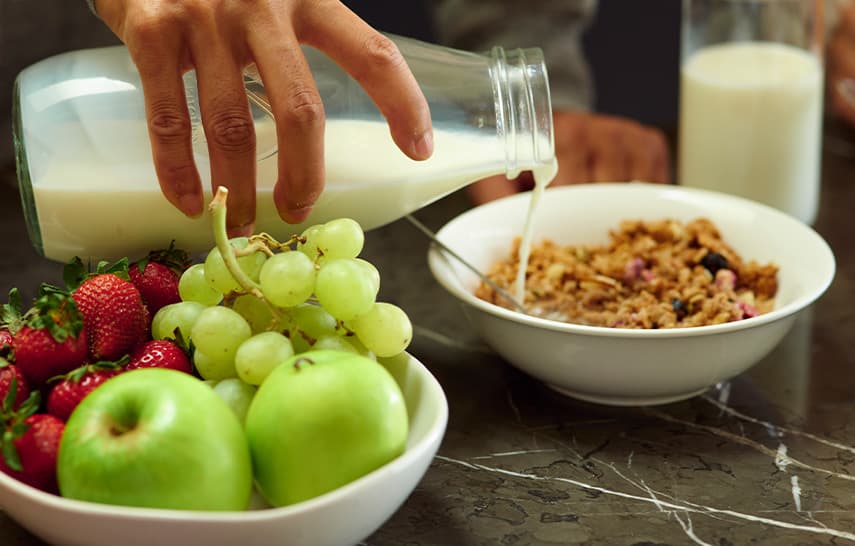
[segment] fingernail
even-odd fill
[[[192,218],[195,218],[201,216],[203,212],[203,204],[201,196],[194,194],[186,194],[178,197],[179,209],[186,215]]]
[[[433,135],[432,130],[427,130],[415,139],[414,144],[414,150],[416,157],[426,159],[430,157],[433,151]]]
[[[313,208],[312,206],[303,207],[288,209],[284,212],[283,218],[286,222],[294,224],[298,224],[304,222],[307,218],[311,212]]]

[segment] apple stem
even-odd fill
[[[264,296],[259,285],[252,280],[241,268],[237,261],[236,249],[230,243],[227,233],[226,225],[228,188],[219,185],[209,207],[211,215],[212,229],[216,245],[223,259],[227,269],[240,286],[249,293],[263,301],[270,311],[277,326],[281,323],[284,318],[280,310],[270,303]]]
[[[300,365],[305,362],[309,364],[310,365],[314,365],[315,363],[311,358],[305,357],[299,357],[293,362],[293,366],[297,371],[301,370]]]

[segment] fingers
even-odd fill
[[[330,3],[328,11],[312,10],[301,20],[301,39],[325,52],[348,72],[366,91],[388,122],[393,139],[401,150],[412,159],[420,160],[427,159],[433,152],[433,137],[429,107],[419,86],[395,43],[372,28],[341,3]]]
[[[517,193],[520,188],[515,180],[510,180],[503,175],[497,175],[476,182],[467,187],[467,191],[471,200],[477,205],[481,204]]]
[[[554,113],[554,133],[556,157],[560,168],[552,185],[564,185],[589,182],[593,179],[590,168],[589,153],[587,145],[587,129],[586,114],[559,111]]]
[[[633,153],[632,148],[632,133],[629,127],[617,121],[609,119],[604,119],[598,122],[592,123],[589,132],[589,160],[591,164],[591,182],[622,182],[630,179],[630,158]]]
[[[855,126],[855,39],[842,28],[831,40],[828,47],[829,97],[833,111],[845,121]]]
[[[555,185],[577,183],[633,181],[670,182],[670,164],[667,142],[661,131],[640,124],[632,120],[605,115],[564,112],[555,112],[555,131],[556,153],[559,163],[559,170]]]
[[[250,36],[250,47],[262,77],[276,122],[277,130],[279,175],[274,190],[274,201],[282,219],[291,223],[300,223],[307,218],[324,187],[324,131],[325,117],[322,100],[316,87],[309,67],[294,35],[284,31],[280,41],[267,40],[259,36]]]
[[[670,171],[669,154],[666,140],[661,131],[643,126],[637,126],[632,143],[628,146],[629,156],[628,180],[635,180],[648,182],[665,183],[670,183]]]
[[[652,161],[650,175],[646,180],[665,184],[669,184],[672,180],[670,152],[667,140],[662,131],[651,129],[652,134],[650,137],[653,149],[652,153],[654,160]]]
[[[190,47],[196,67],[202,121],[207,142],[211,169],[212,191],[222,185],[229,189],[227,213],[227,225],[230,236],[249,235],[254,231],[256,200],[255,184],[256,178],[255,132],[243,81],[241,64],[225,42],[211,42],[210,38],[216,31],[203,29],[207,22],[202,20],[191,34]]]
[[[191,141],[191,127],[181,74],[180,63],[184,56],[182,43],[175,32],[170,32],[169,25],[174,24],[167,20],[154,21],[135,26],[125,39],[128,48],[140,74],[145,101],[148,130],[155,169],[162,192],[168,201],[188,216],[195,217],[202,214],[204,205],[201,181],[194,162]]]

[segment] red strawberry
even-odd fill
[[[119,364],[113,363],[100,363],[82,366],[65,375],[51,390],[47,402],[47,413],[66,421],[77,406],[89,393],[109,379],[117,375],[123,371]]]
[[[43,288],[40,295],[35,301],[33,307],[21,318],[22,326],[17,331],[13,331],[12,352],[15,363],[28,381],[30,388],[40,385],[52,376],[64,374],[82,364],[85,360],[87,352],[87,340],[82,317],[72,298],[65,294],[47,290]]]
[[[146,339],[148,330],[148,314],[139,292],[131,282],[120,277],[113,273],[101,273],[87,279],[74,291],[73,296],[82,315],[89,341],[89,353],[93,360],[117,360],[134,349],[137,345]]]
[[[57,453],[64,428],[64,422],[49,414],[33,414],[23,419],[15,418],[7,423],[1,442],[3,456],[0,460],[0,470],[27,484],[47,492],[58,493],[56,474]]]
[[[136,286],[144,300],[149,311],[153,315],[163,306],[181,301],[178,291],[178,285],[179,275],[165,265],[154,262],[149,262],[144,265],[133,264],[129,270],[130,280]]]
[[[18,409],[23,402],[27,399],[30,393],[27,381],[25,377],[18,366],[11,364],[0,356],[0,400],[4,400],[11,392],[14,388],[15,394],[11,396],[15,402],[11,405],[11,409]]]
[[[162,306],[181,301],[178,289],[178,282],[181,274],[191,264],[188,252],[174,248],[174,240],[167,249],[150,252],[146,258],[131,265],[129,269],[130,280],[138,289],[152,317]]]
[[[185,372],[191,374],[193,373],[192,366],[186,352],[177,344],[168,340],[151,340],[139,346],[131,355],[130,360],[126,367],[129,370],[141,368],[167,368]]]

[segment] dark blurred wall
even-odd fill
[[[596,109],[601,112],[630,117],[644,122],[667,127],[676,126],[677,114],[679,63],[680,0],[599,0],[598,13],[584,37],[583,44],[593,72],[597,92]],[[375,27],[391,33],[431,40],[432,30],[429,12],[423,7],[431,0],[413,1],[344,0],[346,4]],[[532,37],[531,46],[537,46],[536,37]]]
[[[598,111],[630,117],[648,123],[673,128],[677,124],[679,84],[680,12],[681,0],[600,0],[598,13],[583,42],[594,74],[596,90],[596,107]]]
[[[433,27],[430,12],[426,7],[431,0],[342,0],[344,4],[348,6],[363,19],[376,28],[383,31],[427,41],[433,41]]]

